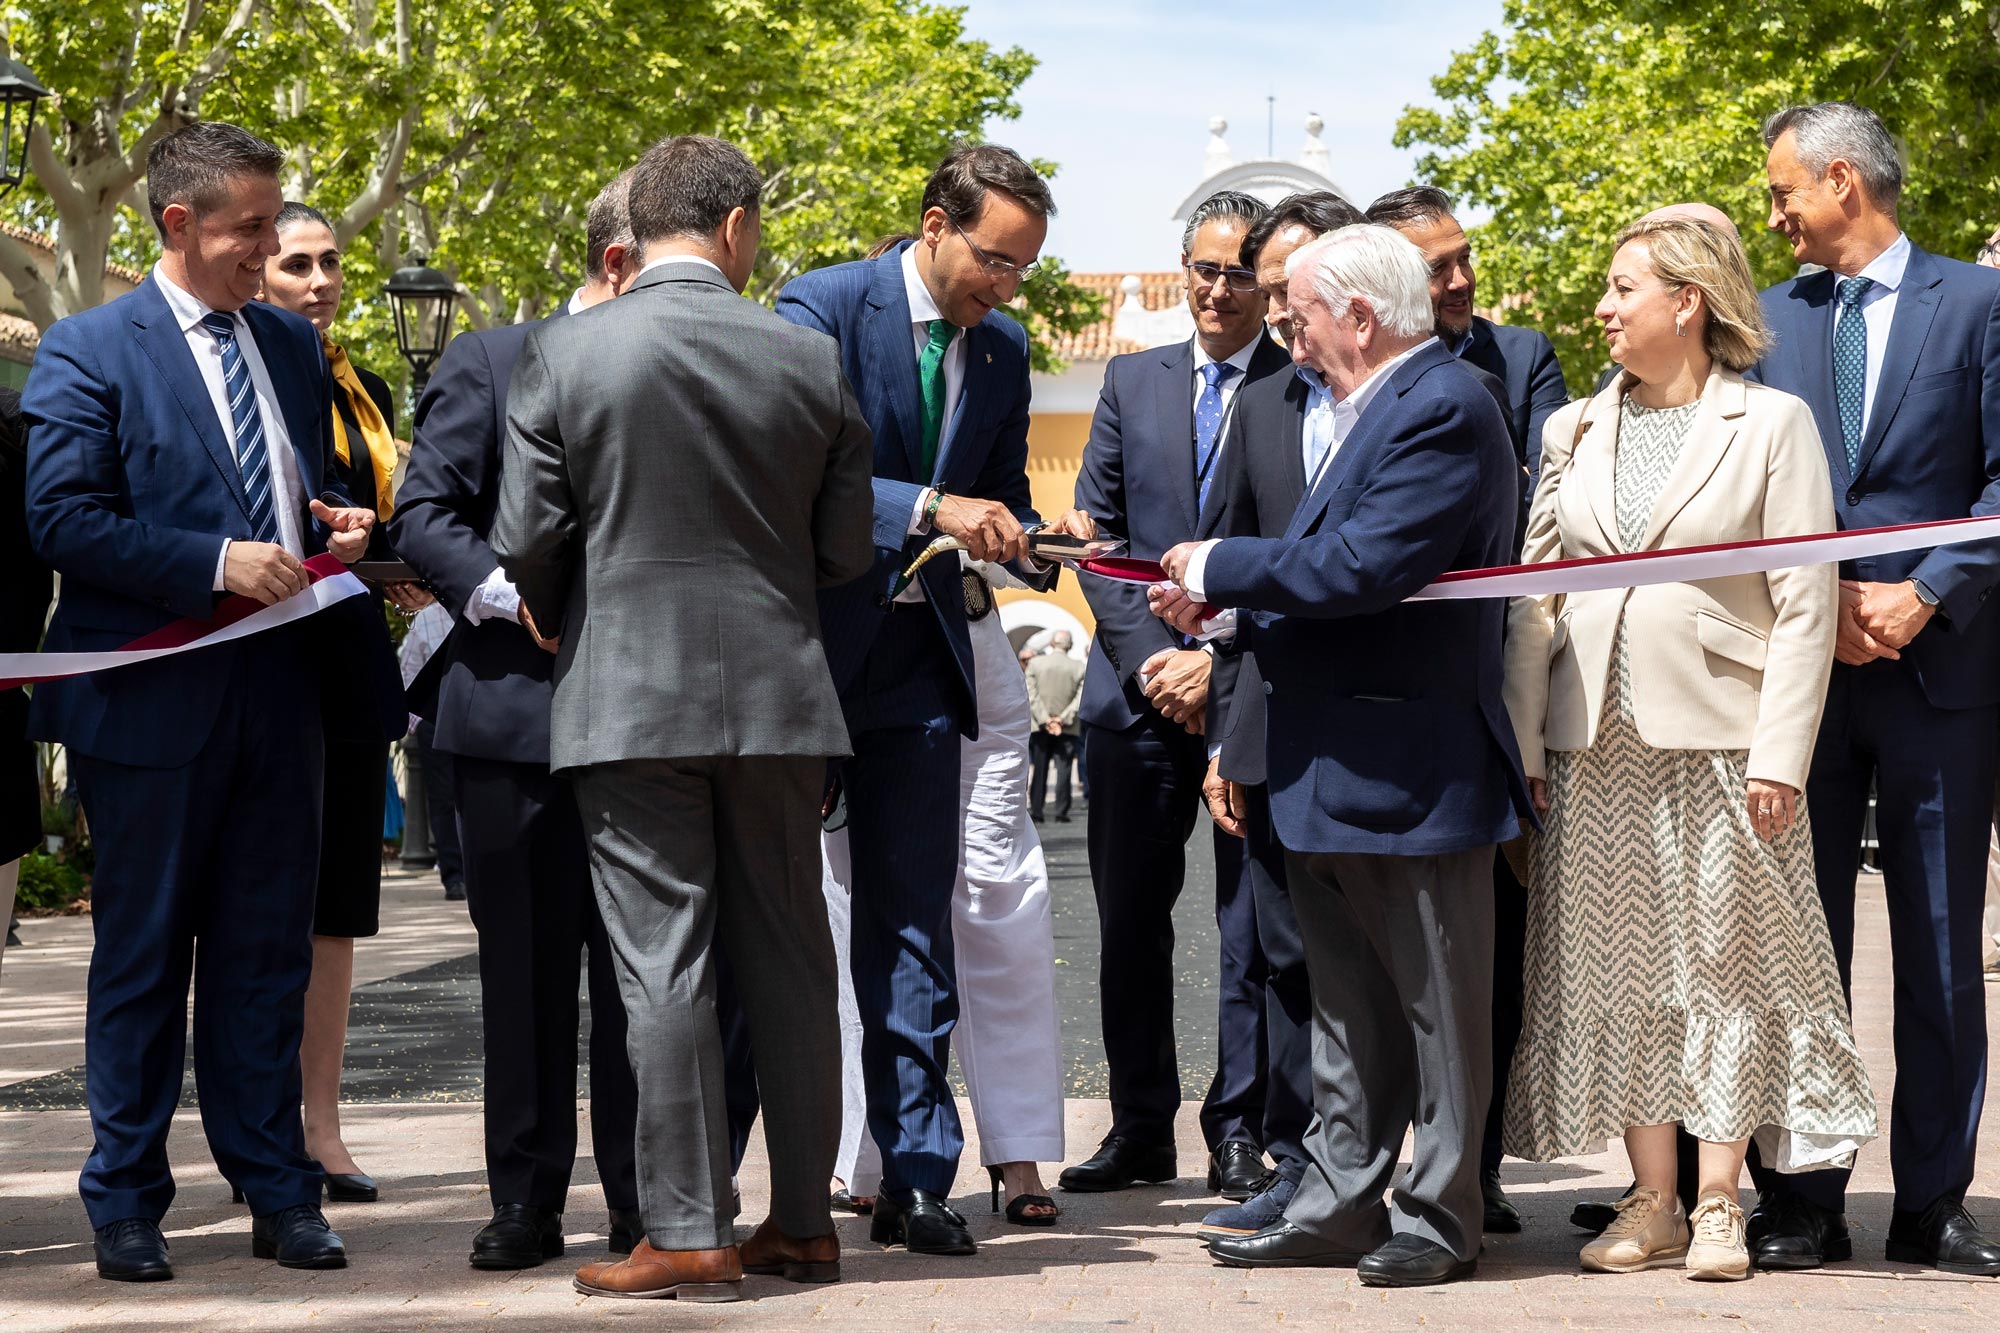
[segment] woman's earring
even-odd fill
[[[1676,322],[1676,333],[1677,337],[1685,338],[1685,324],[1682,322]]]

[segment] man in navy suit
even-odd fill
[[[173,1276],[159,1223],[176,1193],[164,1147],[181,1086],[190,977],[195,983],[194,1060],[204,1130],[215,1161],[253,1210],[252,1253],[294,1268],[343,1268],[346,1252],[321,1215],[322,1169],[305,1153],[300,1112],[299,1050],[317,874],[322,764],[317,638],[332,623],[364,644],[369,620],[333,609],[310,621],[152,663],[40,685],[34,692],[30,736],[64,744],[97,845],[85,1065],[95,1143],[80,1178],[102,1278],[151,1281]],[[255,300],[265,259],[276,254],[282,151],[229,124],[201,122],[157,141],[148,152],[148,198],[164,255],[135,292],[55,324],[44,336],[26,389],[28,522],[37,552],[62,575],[61,600],[46,640],[48,651],[108,651],[184,617],[207,619],[225,593],[274,604],[307,586],[301,560],[325,549],[350,563],[365,551],[374,511],[349,507],[331,473],[332,382],[317,333],[305,319]],[[375,618],[381,670],[396,671]]]
[[[1501,401],[1522,473],[1514,543],[1516,552],[1525,533],[1532,476],[1538,471],[1543,427],[1550,416],[1568,402],[1568,392],[1551,342],[1538,330],[1498,325],[1474,314],[1476,284],[1471,244],[1452,214],[1450,197],[1436,187],[1420,186],[1393,191],[1375,200],[1367,209],[1367,220],[1393,227],[1419,247],[1429,267],[1437,336],[1454,355],[1502,388]],[[1485,1230],[1512,1234],[1521,1230],[1520,1214],[1505,1194],[1500,1177],[1505,1087],[1521,1025],[1526,924],[1526,891],[1503,854],[1494,861],[1496,932],[1494,1019],[1494,1082],[1482,1156]]]
[[[459,336],[450,343],[418,407],[408,469],[389,528],[394,547],[455,614],[456,628],[425,675],[436,676],[436,697],[418,702],[436,722],[436,747],[453,757],[453,796],[461,827],[470,914],[478,931],[484,1058],[484,1130],[492,1219],[474,1235],[469,1263],[481,1269],[523,1269],[564,1254],[563,1217],[578,1140],[575,1108],[579,975],[588,952],[591,1140],[610,1216],[610,1250],[628,1255],[642,1232],[635,1175],[636,1087],[625,1049],[627,1021],[590,873],[583,828],[570,785],[549,773],[554,642],[541,637],[488,541],[499,499],[509,377],[535,321]],[[634,248],[627,208],[628,170],[592,200],[586,220],[586,282],[553,319],[613,298],[630,278],[626,263]]]
[[[855,751],[840,767],[853,860],[851,969],[864,1032],[862,1057],[869,1125],[884,1162],[870,1235],[924,1253],[969,1254],[975,1249],[962,1217],[947,1205],[964,1139],[945,1072],[956,1011],[949,918],[960,840],[958,736],[976,734],[973,661],[957,562],[934,559],[908,581],[901,575],[916,554],[940,535],[958,538],[975,559],[1009,563],[1034,586],[1048,588],[1058,570],[1034,568],[1026,556],[1026,528],[1038,523],[1025,470],[1030,389],[1027,341],[1022,327],[999,311],[1032,276],[1054,206],[1045,183],[1016,153],[994,145],[968,145],[950,153],[925,187],[919,236],[872,260],[835,266],[793,279],[778,296],[778,314],[838,339],[842,366],[874,434],[874,569],[859,580],[819,594],[825,646]],[[1057,528],[1089,534],[1089,521],[1067,514]]]
[[[1282,538],[1229,538],[1174,547],[1162,562],[1181,590],[1154,589],[1155,606],[1185,631],[1198,624],[1202,604],[1237,609],[1237,632],[1258,656],[1269,706],[1267,758],[1272,820],[1283,847],[1313,990],[1316,1120],[1305,1141],[1308,1167],[1283,1218],[1250,1236],[1210,1238],[1211,1254],[1236,1267],[1355,1265],[1364,1284],[1409,1287],[1469,1275],[1481,1245],[1480,1145],[1491,1080],[1492,855],[1531,809],[1500,691],[1501,601],[1403,602],[1446,570],[1503,564],[1513,537],[1516,461],[1496,402],[1434,337],[1425,261],[1395,230],[1366,224],[1344,228],[1296,252],[1288,262],[1295,359],[1319,372],[1335,400],[1335,419],[1306,495]],[[1404,1135],[1415,1125],[1412,1167],[1385,1205]]]
[[[1844,563],[1837,659],[1807,787],[1819,889],[1844,982],[1849,981],[1862,824],[1873,787],[1895,977],[1895,1089],[1889,1142],[1896,1194],[1886,1256],[1960,1273],[2000,1275],[2000,1245],[1987,1241],[1965,1209],[1987,1076],[1986,1000],[1981,969],[1982,904],[2000,699],[2000,616],[1986,606],[2000,578],[2000,545],[1979,542]],[[1811,404],[1827,452],[1841,527],[1858,528],[2000,513],[2000,273],[1935,256],[1911,245],[1895,218],[1903,172],[1893,139],[1872,111],[1842,102],[1781,110],[1765,124],[1772,230],[1783,233],[1798,260],[1824,269],[1766,291],[1763,306],[1777,342],[1755,375]],[[1844,1211],[1848,1171],[1825,1170],[1780,1180],[1764,1175],[1750,1239],[1758,1265],[1807,1269],[1852,1252]]]
[[[1091,1158],[1061,1173],[1065,1190],[1098,1192],[1172,1179],[1177,1171],[1174,1122],[1182,1097],[1173,1026],[1174,950],[1172,911],[1184,882],[1186,850],[1202,801],[1202,782],[1221,729],[1234,662],[1176,634],[1148,611],[1142,586],[1090,578],[1082,586],[1097,620],[1097,645],[1086,670],[1081,718],[1087,730],[1086,765],[1095,798],[1088,811],[1088,846],[1101,938],[1099,998],[1112,1108],[1110,1131]],[[1195,333],[1187,342],[1116,357],[1109,363],[1076,486],[1076,504],[1143,559],[1214,532],[1228,492],[1224,448],[1232,408],[1257,381],[1290,373],[1289,357],[1264,331],[1265,300],[1239,254],[1244,236],[1268,209],[1251,195],[1224,191],[1195,206],[1185,224],[1181,258]],[[1268,968],[1260,947],[1253,894],[1243,872],[1243,842],[1213,829],[1217,924],[1220,940],[1217,1069],[1201,1110],[1210,1188],[1240,1202],[1261,1190],[1266,1141]]]

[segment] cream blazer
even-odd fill
[[[1587,749],[1596,734],[1621,612],[1629,637],[1632,712],[1641,737],[1654,748],[1749,750],[1747,776],[1803,789],[1821,716],[1835,646],[1838,568],[1822,565],[1692,582],[1513,600],[1509,607],[1505,697],[1528,777],[1546,776],[1545,751]],[[1802,400],[1717,367],[1706,382],[1685,445],[1653,509],[1640,550],[1655,550],[1832,531],[1836,527],[1829,472],[1811,411]],[[1614,554],[1624,549],[1618,538],[1613,481],[1621,400],[1631,377],[1622,375],[1595,398],[1570,404],[1546,422],[1539,481],[1529,521],[1522,563]]]

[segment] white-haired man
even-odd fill
[[[1419,249],[1390,228],[1359,224],[1300,249],[1289,262],[1295,360],[1318,371],[1336,397],[1333,427],[1307,493],[1283,538],[1228,538],[1173,547],[1162,562],[1181,590],[1155,589],[1155,610],[1187,629],[1203,604],[1238,610],[1238,635],[1256,652],[1269,698],[1267,757],[1272,818],[1285,852],[1314,997],[1316,1120],[1304,1143],[1309,1165],[1283,1218],[1253,1235],[1212,1237],[1210,1251],[1236,1267],[1355,1265],[1364,1284],[1413,1287],[1470,1274],[1481,1243],[1480,1141],[1491,1083],[1492,855],[1530,810],[1514,740],[1499,694],[1503,604],[1496,600],[1404,603],[1446,570],[1506,563],[1513,537],[1516,459],[1497,403],[1434,336],[1427,270]],[[1411,1171],[1385,1203],[1403,1136],[1415,1125]]]

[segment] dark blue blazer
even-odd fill
[[[1530,809],[1512,728],[1501,701],[1503,604],[1499,599],[1412,603],[1403,600],[1447,570],[1498,565],[1512,559],[1516,463],[1505,422],[1489,393],[1441,345],[1432,344],[1395,369],[1279,538],[1227,538],[1209,552],[1203,592],[1212,604],[1246,609],[1238,629],[1262,669],[1269,711],[1267,760],[1273,822],[1283,846],[1293,851],[1425,855],[1473,849],[1513,837]]]
[[[1570,400],[1557,356],[1549,339],[1537,330],[1503,325],[1475,316],[1471,328],[1471,342],[1460,359],[1495,376],[1504,386],[1508,423],[1519,463],[1529,471],[1530,483],[1538,475],[1543,429],[1547,419]]]
[[[505,439],[507,390],[513,367],[536,321],[462,334],[451,341],[417,407],[410,459],[388,532],[397,555],[413,567],[453,616],[454,629],[412,689],[411,710],[435,721],[435,744],[447,753],[547,766],[550,758],[549,719],[556,656],[537,647],[523,626],[500,618],[469,624],[463,614],[475,590],[501,564],[488,541],[498,502]]]
[[[929,485],[950,494],[1000,501],[1024,523],[1038,522],[1026,473],[1030,391],[1027,339],[1021,325],[995,310],[966,333],[965,375],[958,407],[940,444],[932,477],[920,477],[922,444],[917,360],[901,265],[905,244],[877,258],[817,270],[789,281],[778,297],[775,311],[789,321],[830,334],[841,344],[841,366],[873,433],[875,567],[859,580],[818,593],[825,645],[834,683],[848,703],[888,608],[890,588],[904,567],[933,538],[907,535],[918,496]],[[937,558],[918,574],[958,666],[967,705],[961,723],[967,735],[976,735],[975,673],[957,560]],[[1057,571],[1014,571],[1042,591],[1052,586]]]
[[[1850,475],[1835,399],[1832,360],[1834,274],[1823,270],[1768,289],[1762,303],[1777,342],[1748,376],[1803,398],[1812,408],[1832,474],[1839,527],[1849,529],[2000,513],[2000,273],[1912,248],[1857,464]],[[2000,543],[1982,542],[1881,556],[1842,564],[1841,577],[1879,583],[1918,578],[1940,598],[1940,615],[1903,650],[1896,667],[1913,674],[1933,706],[1966,709],[2000,702],[2000,615],[1986,605],[2000,577]]]
[[[213,588],[221,538],[251,540],[250,519],[237,463],[197,366],[155,280],[149,276],[133,293],[56,323],[43,336],[26,388],[28,522],[34,547],[61,576],[59,603],[43,648],[49,652],[109,650],[184,617],[207,618],[220,598]],[[176,767],[191,760],[212,731],[240,643],[44,685],[34,691],[29,734],[102,759],[141,767]],[[316,329],[300,316],[254,301],[243,309],[281,405],[303,492],[349,503],[333,474],[331,377]],[[258,681],[258,695],[279,715],[320,726],[318,673],[303,671]],[[365,631],[352,606],[373,607],[372,599],[357,597],[344,617],[324,612],[299,643]],[[309,555],[324,551],[324,531],[302,509],[299,526]]]
[[[1156,561],[1173,545],[1214,535],[1226,506],[1230,451],[1241,447],[1237,431],[1226,425],[1206,507],[1201,506],[1196,482],[1193,408],[1194,352],[1190,341],[1114,357],[1108,364],[1075,489],[1075,505],[1091,514],[1104,533],[1127,540],[1133,558]],[[1131,728],[1154,711],[1139,688],[1136,673],[1155,652],[1183,646],[1179,636],[1148,610],[1144,585],[1085,576],[1081,587],[1097,622],[1094,645],[1087,664],[1079,715],[1085,723],[1121,731]],[[1260,336],[1242,383],[1232,396],[1232,421],[1254,385],[1278,376],[1292,377],[1288,353],[1268,336]],[[1211,739],[1217,739],[1237,666],[1234,656],[1218,657],[1212,677],[1207,715]]]

